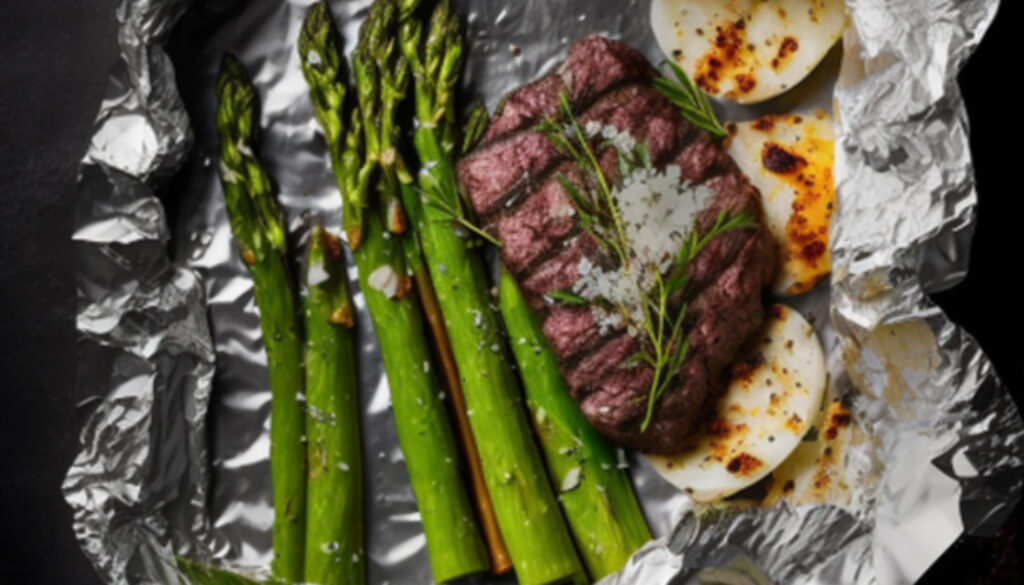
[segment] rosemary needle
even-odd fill
[[[663,76],[654,79],[653,83],[656,88],[679,108],[684,117],[697,126],[707,131],[717,138],[724,138],[729,134],[718,120],[713,111],[709,97],[704,92],[700,90],[678,65],[672,62],[667,62],[677,80],[675,81]]]

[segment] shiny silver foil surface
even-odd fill
[[[259,576],[270,559],[269,389],[251,281],[232,241],[217,175],[213,85],[220,55],[231,50],[246,64],[262,97],[262,156],[276,182],[298,252],[311,220],[339,228],[340,203],[301,74],[294,42],[309,0],[228,1],[126,0],[118,11],[121,54],[82,166],[74,236],[78,265],[79,391],[102,398],[82,432],[82,449],[63,486],[83,550],[109,583],[177,583],[172,557],[178,554]],[[965,115],[955,76],[996,13],[997,0],[849,0],[850,25],[843,41],[801,87],[758,107],[721,107],[723,120],[746,120],[766,112],[835,110],[837,210],[832,229],[833,281],[788,302],[812,319],[828,356],[831,396],[850,406],[857,426],[841,467],[849,492],[834,501],[700,507],[661,479],[644,460],[628,455],[637,492],[656,538],[605,584],[642,585],[685,583],[909,583],[917,579],[960,534],[993,532],[1020,497],[1024,455],[1024,422],[975,340],[947,319],[926,295],[956,284],[966,273],[976,202]],[[648,28],[649,0],[458,0],[470,43],[464,92],[493,108],[502,94],[555,66],[573,40],[594,32],[620,38],[658,62],[663,58]],[[395,585],[431,582],[425,544],[389,409],[389,394],[365,306],[357,295],[367,491],[369,583]],[[349,50],[369,1],[332,1]],[[478,583],[512,583],[514,578],[483,578]],[[174,62],[163,49],[173,35]]]

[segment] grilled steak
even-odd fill
[[[580,228],[572,201],[557,177],[579,183],[582,171],[535,128],[543,118],[557,115],[559,93],[565,91],[581,124],[597,124],[627,133],[645,146],[656,169],[675,164],[681,169],[681,183],[706,186],[711,194],[697,218],[697,230],[708,232],[720,211],[749,212],[760,221],[762,214],[757,191],[712,136],[688,122],[650,83],[656,72],[641,54],[621,43],[595,36],[574,43],[565,62],[555,72],[513,91],[501,104],[480,145],[459,163],[459,178],[485,228],[502,241],[502,259],[516,277],[529,303],[542,314],[544,331],[557,355],[562,373],[586,416],[601,432],[621,444],[651,452],[670,454],[686,448],[686,440],[727,382],[729,369],[743,344],[758,330],[764,317],[761,294],[774,272],[775,247],[765,227],[729,231],[712,240],[690,265],[689,304],[684,326],[690,335],[690,350],[682,367],[655,408],[653,420],[645,432],[639,432],[654,371],[649,365],[624,366],[641,347],[639,339],[623,328],[601,325],[591,308],[551,302],[548,292],[570,289],[580,277],[580,260],[607,264],[609,259],[589,234]],[[620,178],[615,150],[608,147],[598,154],[603,171],[612,181]]]

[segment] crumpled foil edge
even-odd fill
[[[171,263],[166,249],[170,236],[164,210],[154,190],[180,166],[193,143],[189,122],[176,88],[173,65],[160,46],[189,3],[182,0],[125,0],[117,10],[120,59],[110,74],[107,91],[96,120],[92,140],[81,165],[73,239],[77,265],[77,342],[78,393],[88,397],[103,396],[80,433],[81,450],[68,472],[61,490],[73,511],[73,528],[84,552],[101,576],[109,583],[177,583],[171,561],[175,554],[190,554],[203,561],[220,549],[206,510],[208,471],[205,422],[215,365],[215,355],[207,321],[205,292],[200,277],[193,270]]]

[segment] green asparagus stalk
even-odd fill
[[[256,92],[243,66],[232,55],[224,55],[217,85],[217,124],[220,136],[222,184],[233,234],[253,278],[255,295],[267,354],[271,394],[271,465],[274,511],[272,572],[278,577],[293,582],[303,581],[306,494],[305,419],[299,398],[304,382],[300,323],[294,285],[288,268],[284,221],[272,194],[270,179],[255,155],[258,131]]]
[[[340,241],[319,225],[312,229],[304,281],[306,289],[303,304],[306,339],[306,375],[308,463],[306,551],[304,577],[306,582],[324,585],[357,585],[365,583],[363,512],[363,477],[359,427],[358,390],[352,309],[347,289],[344,258]]]
[[[621,468],[614,448],[594,429],[573,400],[559,371],[557,359],[544,336],[538,320],[523,298],[513,276],[502,265],[499,289],[499,303],[525,388],[528,406],[554,483],[561,488],[560,499],[575,540],[591,578],[597,580],[622,569],[631,554],[652,538],[627,473]]]
[[[435,582],[442,583],[462,576],[486,571],[490,565],[459,470],[457,448],[441,397],[441,387],[433,369],[421,311],[414,297],[396,298],[377,288],[371,276],[383,267],[387,272],[403,263],[403,253],[399,246],[374,244],[370,237],[385,243],[382,221],[377,213],[367,213],[366,218],[368,240],[357,256],[361,284],[378,336],[391,390],[392,406],[409,476],[419,508]]]
[[[364,128],[372,128],[366,135],[368,156],[379,160],[380,174],[379,192],[391,232],[404,232],[405,224],[400,201],[409,206],[409,184],[412,180],[397,146],[401,138],[400,127],[396,120],[399,104],[404,99],[410,77],[410,70],[406,58],[394,45],[399,6],[394,0],[379,0],[371,5],[369,16],[360,30],[360,39],[352,58],[360,106],[363,111]],[[457,375],[450,375],[455,367],[451,347],[431,279],[424,262],[418,234],[410,234],[404,241],[408,271],[415,280],[421,303],[435,344],[452,402],[455,426],[464,453],[477,512],[491,560],[491,570],[497,574],[507,572],[512,565],[501,537],[476,446],[465,411],[463,389]]]
[[[440,582],[487,570],[489,562],[459,470],[456,446],[441,396],[441,388],[433,368],[420,305],[414,296],[410,296],[411,280],[406,273],[405,254],[401,240],[386,231],[385,222],[391,204],[379,196],[366,208],[369,177],[379,170],[380,92],[375,86],[381,78],[374,69],[365,66],[373,60],[363,59],[355,71],[359,101],[346,100],[346,79],[339,35],[325,1],[314,4],[307,13],[299,39],[300,58],[318,120],[323,127],[336,178],[344,201],[358,202],[361,207],[359,220],[344,218],[347,233],[360,233],[360,244],[353,249],[361,288],[377,334],[391,390],[392,407],[412,489],[416,496],[435,581]],[[372,10],[366,26],[374,27],[381,13]],[[362,43],[373,41],[373,35],[365,34]]]
[[[463,218],[454,172],[454,92],[461,64],[462,40],[460,23],[444,1],[433,12],[425,40],[420,22],[415,18],[416,2],[403,0],[399,43],[414,75],[416,128],[413,142],[421,164],[418,185],[420,200],[405,206],[420,238],[462,381],[469,418],[501,531],[521,585],[535,585],[584,579],[583,570],[556,502],[520,402],[516,376],[507,360],[500,322],[492,307],[482,259],[457,229],[453,219]]]
[[[492,502],[488,492],[479,454],[466,411],[465,399],[442,313],[419,243],[418,234],[411,232],[405,239],[408,268],[412,274],[432,338],[443,381],[450,397],[450,408],[459,445],[465,461],[473,501],[484,538],[490,557],[492,573],[498,576],[512,570],[512,563],[500,533]],[[406,204],[418,205],[418,198],[409,184],[401,183],[402,199]]]
[[[383,42],[397,15],[395,2],[384,2],[372,3],[369,14],[360,29],[358,43],[352,58],[366,141],[367,160],[378,162],[381,170],[380,177],[379,194],[387,229],[395,234],[405,232],[406,225],[399,194],[398,171],[402,170],[402,162],[395,143],[398,137],[398,128],[395,122],[398,108],[405,94],[409,79],[409,68],[403,57],[397,51],[393,43]]]

